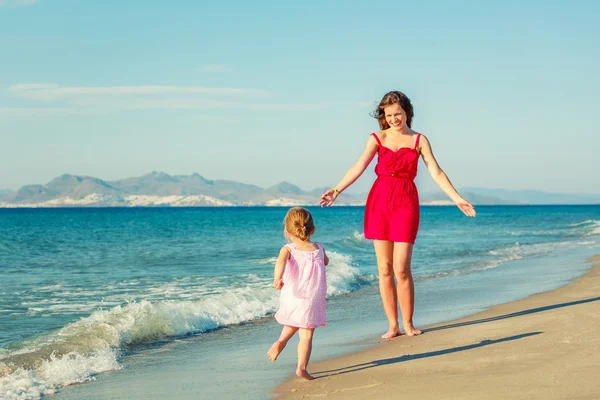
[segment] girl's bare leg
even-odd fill
[[[275,342],[273,344],[267,353],[268,357],[271,361],[275,361],[280,353],[286,346],[288,341],[292,338],[299,328],[290,326],[284,325],[279,339]]]
[[[413,245],[409,243],[399,243],[394,243],[393,258],[393,268],[397,283],[397,293],[401,311],[404,330],[408,336],[413,336],[420,335],[421,331],[416,329],[413,325],[414,301],[415,296],[414,291],[414,283],[411,268],[411,264]]]
[[[312,380],[315,378],[306,371],[307,367],[310,357],[312,349],[312,342],[314,331],[314,329],[300,328],[299,333],[300,340],[298,346],[298,365],[296,375],[304,379],[308,380]]]
[[[400,335],[398,320],[397,290],[394,280],[393,260],[394,248],[394,243],[390,241],[374,240],[374,246],[377,260],[379,275],[379,287],[383,305],[384,311],[387,317],[389,324],[389,330],[381,338],[392,338]]]

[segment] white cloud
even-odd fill
[[[151,109],[149,110],[197,110],[220,109],[235,109],[277,111],[302,111],[319,110],[327,107],[322,104],[289,104],[272,102],[264,103],[255,101],[256,96],[271,95],[269,91],[256,89],[232,88],[183,87],[171,86],[118,86],[96,87],[66,87],[55,84],[19,84],[8,87],[8,93],[12,96],[37,102],[43,102],[55,107],[9,108],[0,109],[0,117],[15,117],[29,115],[61,115],[94,114],[112,112]]]
[[[222,109],[268,111],[316,111],[326,109],[328,105],[320,104],[282,104],[227,102],[215,102],[204,100],[178,100],[147,100],[130,102],[122,100],[116,101],[83,101],[75,103],[68,107],[49,107],[45,108],[35,107],[26,107],[0,108],[0,120],[20,118],[66,116],[107,114],[117,112],[128,112],[142,110],[207,110]],[[197,118],[208,119],[219,119],[223,116],[204,115]]]
[[[91,114],[137,110],[196,110],[225,109],[279,111],[303,111],[320,110],[327,107],[322,104],[289,104],[273,102],[265,103],[255,101],[256,96],[266,96],[271,94],[268,90],[237,88],[213,88],[190,86],[102,86],[98,87],[84,86],[67,87],[54,84],[31,83],[10,86],[7,90],[11,96],[38,102],[44,102],[49,107],[0,108],[0,116],[9,117]]]
[[[201,67],[199,69],[200,72],[213,73],[218,73],[231,72],[232,70],[231,68],[226,66],[227,65],[219,64],[209,64]]]
[[[34,100],[45,101],[88,96],[130,96],[141,95],[145,96],[152,95],[257,95],[270,95],[269,91],[257,89],[239,88],[219,88],[197,87],[159,86],[120,86],[98,87],[64,87],[54,84],[17,84],[9,87],[8,92],[18,97]]]
[[[65,107],[49,107],[45,108],[35,107],[5,107],[0,109],[0,119],[15,118],[45,117],[75,115],[81,115],[98,114],[98,110],[93,110],[81,108]]]
[[[180,109],[184,110],[205,109],[236,109],[259,110],[317,110],[325,108],[325,105],[319,104],[288,104],[244,102],[230,101],[219,101],[204,99],[171,98],[169,99],[138,99],[132,100],[82,99],[76,100],[73,104],[80,107],[91,108],[113,109],[128,110],[155,109]]]
[[[0,0],[0,7],[6,6],[8,7],[12,7],[27,6],[32,5],[36,3],[40,0]]]

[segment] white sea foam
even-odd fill
[[[365,239],[364,234],[358,231],[354,231],[351,235],[339,239],[339,242],[346,246],[352,247],[355,250],[367,250],[372,251],[372,245],[370,240]]]
[[[263,277],[249,273],[227,287],[220,286],[221,293],[205,295],[202,299],[190,300],[149,301],[145,300],[123,304],[104,310],[96,310],[87,317],[71,323],[54,333],[20,344],[18,350],[0,349],[0,399],[32,399],[54,393],[61,387],[94,379],[94,375],[101,372],[119,369],[118,356],[123,349],[133,349],[138,345],[201,333],[265,317],[277,309],[279,294],[272,286],[272,277]],[[373,276],[364,276],[353,266],[351,257],[334,252],[328,252],[331,264],[327,267],[328,297],[348,293],[373,280]],[[190,295],[189,290],[199,290],[195,280],[188,278],[155,286],[150,292],[160,298],[167,294]],[[64,307],[79,310],[87,304],[44,304],[42,309],[59,311]],[[218,285],[208,279],[206,283]],[[68,288],[69,297],[73,292]]]
[[[370,241],[366,239],[365,240],[364,234],[358,231],[354,231],[352,235],[342,240],[345,241],[353,242],[358,243],[370,243]]]
[[[599,221],[591,220],[585,220],[578,223],[570,224],[567,226],[574,227],[585,225],[591,225],[599,223],[597,222]]]
[[[428,279],[460,275],[492,269],[496,268],[508,262],[534,256],[548,254],[554,251],[561,251],[565,249],[595,245],[594,241],[566,241],[564,242],[555,242],[523,245],[517,242],[513,245],[508,247],[489,251],[488,255],[494,257],[490,259],[483,259],[474,263],[470,263],[455,269],[446,271],[442,271],[430,274],[417,276],[415,279]]]
[[[271,264],[275,264],[277,257],[272,257],[268,258],[260,259],[252,261],[252,263],[256,264],[265,265]]]
[[[364,236],[364,233],[361,233],[357,231],[354,231],[352,237],[353,235],[353,238],[359,241],[365,241],[369,242],[368,241]]]
[[[600,235],[600,221],[596,220],[588,219],[590,220],[585,220],[578,223],[567,225],[572,229],[574,234],[581,236],[593,236]]]
[[[506,235],[515,236],[520,236],[518,237],[531,235],[538,236],[548,236],[560,234],[564,234],[564,231],[559,229],[551,229],[553,230],[548,230],[530,231],[526,230],[518,231],[512,231],[506,232]]]
[[[590,219],[575,223],[543,230],[528,230],[510,231],[505,234],[515,236],[526,236],[530,235],[541,236],[548,236],[555,235],[576,237],[600,235],[600,221]]]
[[[507,257],[511,259],[519,259],[526,256],[530,256],[553,252],[553,251],[584,246],[594,244],[594,242],[588,241],[565,241],[563,242],[553,242],[523,245],[517,242],[513,245],[502,249],[494,250],[489,252],[490,255],[498,255]]]
[[[46,395],[54,394],[58,388],[69,385],[94,380],[94,375],[101,372],[120,369],[121,367],[117,362],[117,355],[115,350],[102,350],[86,357],[74,352],[67,354],[60,358],[52,356],[47,360],[41,360],[36,370],[20,368],[8,375],[2,376],[3,365],[0,360],[0,399],[36,399]]]
[[[591,236],[600,235],[600,221],[593,221],[593,223],[588,225],[589,229],[584,235],[585,236]]]
[[[334,252],[327,252],[331,263],[327,268],[327,280],[328,288],[327,293],[328,297],[344,294],[358,289],[358,287],[371,282],[375,280],[375,277],[371,275],[364,275],[356,268],[351,266],[352,260],[350,256],[345,255]]]
[[[63,285],[62,283],[56,283],[58,284],[48,285],[32,289],[33,292],[43,292],[50,291],[50,292],[61,289]]]

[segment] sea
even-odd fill
[[[282,230],[286,207],[201,207],[193,208],[100,208],[0,209],[0,399],[34,399],[50,396],[56,399],[111,399],[238,398],[241,391],[246,399],[269,399],[272,388],[294,374],[296,361],[295,342],[291,342],[275,364],[266,359],[266,351],[282,329],[272,317],[278,306],[278,293],[272,286],[274,262],[281,247],[286,243]],[[490,307],[563,286],[590,269],[588,258],[600,253],[600,205],[567,205],[563,206],[478,206],[476,218],[467,218],[454,206],[422,206],[420,228],[413,254],[412,267],[416,290],[415,324],[420,327],[471,315]],[[332,357],[375,345],[388,326],[378,293],[377,265],[371,241],[363,239],[363,207],[309,207],[317,227],[313,240],[323,244],[331,260],[327,270],[327,326],[316,330],[311,360]]]

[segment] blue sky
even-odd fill
[[[357,1],[190,1],[152,2],[146,1],[0,0],[0,188],[16,189],[25,184],[44,183],[63,173],[94,176],[108,181],[135,176],[158,170],[173,174],[199,173],[209,179],[229,179],[267,187],[286,180],[306,189],[334,185],[361,154],[369,134],[378,128],[369,114],[378,100],[389,90],[403,90],[411,99],[415,109],[414,129],[428,135],[440,164],[456,185],[579,193],[600,193],[600,174],[593,160],[600,149],[600,133],[593,117],[600,102],[600,45],[600,6],[595,1],[516,1],[494,2],[466,1],[375,2]],[[352,190],[359,192],[369,190],[374,164]],[[423,191],[435,188],[422,163],[418,183]]]

